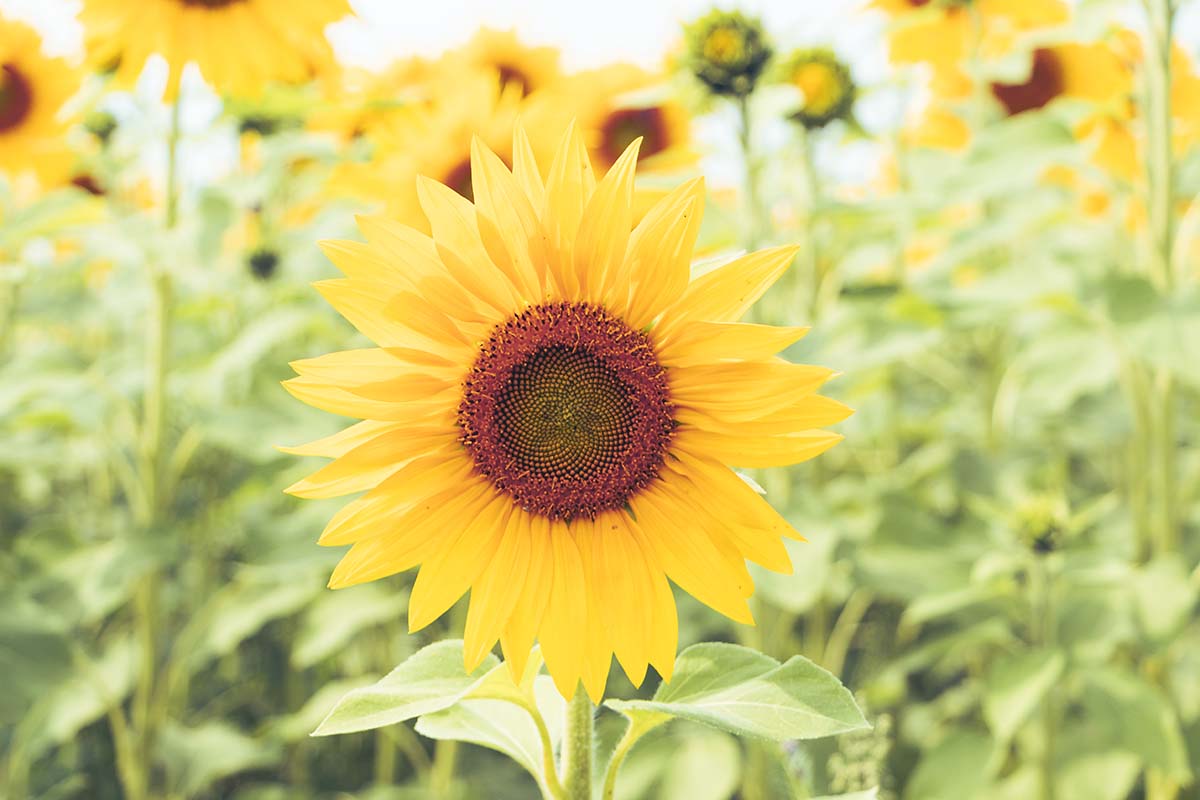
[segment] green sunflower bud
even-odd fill
[[[713,94],[743,98],[752,92],[773,52],[761,22],[736,11],[714,10],[685,27],[687,46],[686,62],[693,73]]]
[[[847,119],[850,115],[856,94],[856,88],[848,67],[827,47],[795,51],[783,65],[781,71],[781,80],[799,89],[803,96],[801,105],[791,114],[791,118],[809,130],[819,129],[838,119]]]

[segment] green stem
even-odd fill
[[[765,214],[762,203],[760,181],[760,164],[753,151],[752,128],[752,119],[748,95],[737,98],[737,103],[739,118],[739,141],[745,174],[745,184],[746,204],[749,218],[745,236],[745,245],[748,250],[754,250],[760,243],[765,222]]]
[[[813,150],[812,137],[809,131],[801,127],[800,146],[804,170],[805,202],[804,233],[804,243],[801,255],[803,262],[803,274],[808,276],[810,281],[809,316],[812,322],[818,319],[822,307],[822,295],[825,278],[820,262],[816,239],[817,225],[817,211],[822,199],[822,190]]]
[[[436,798],[448,798],[453,784],[458,752],[458,742],[451,740],[439,740],[435,746],[434,757],[430,775],[430,782],[432,794]]]
[[[566,800],[565,791],[557,775],[554,757],[553,745],[548,728],[536,704],[536,700],[530,695],[527,701],[522,706],[530,715],[535,724],[538,733],[542,751],[542,769],[547,789],[554,800]]]
[[[137,522],[144,534],[150,532],[161,518],[168,501],[163,490],[164,444],[167,375],[169,360],[172,299],[172,285],[168,269],[161,265],[154,268],[151,279],[152,297],[147,335],[143,420],[140,433],[140,481],[143,491]],[[161,618],[161,575],[151,570],[140,582],[133,599],[134,625],[141,647],[142,662],[133,698],[132,719],[137,740],[136,755],[137,765],[121,772],[137,773],[138,777],[126,781],[126,794],[136,800],[149,794],[151,770],[157,733],[165,715],[163,704],[154,702],[160,694],[157,690]],[[177,170],[180,123],[180,103],[178,99],[172,105],[168,148],[165,226],[168,231],[176,225],[178,199]]]
[[[1036,645],[1049,649],[1056,647],[1056,630],[1053,593],[1054,577],[1047,556],[1035,556],[1030,587],[1031,638]],[[1043,746],[1038,764],[1039,772],[1039,800],[1055,800],[1055,768],[1057,728],[1057,712],[1054,689],[1050,687],[1041,705],[1041,721],[1043,733]]]
[[[591,702],[581,684],[576,689],[575,695],[568,704],[566,712],[565,739],[562,752],[563,786],[567,800],[590,800],[592,787],[593,720],[594,710]]]

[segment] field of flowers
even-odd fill
[[[341,63],[326,30],[355,11],[349,0],[80,0],[78,53],[48,55],[45,27],[0,15],[0,799],[425,800],[1183,800],[1200,797],[1200,42],[1200,3],[1193,0],[869,0],[849,16],[874,52],[859,52],[798,25],[778,31],[751,12],[718,8],[682,21],[654,71],[624,63],[574,70],[567,52],[463,20],[464,44],[433,58],[398,51],[385,69]]]

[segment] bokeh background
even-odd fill
[[[331,738],[308,737],[341,693],[375,680],[421,646],[461,628],[461,610],[414,636],[404,626],[409,574],[333,593],[324,584],[340,553],[314,543],[339,501],[299,501],[281,492],[316,464],[275,450],[334,431],[339,422],[292,400],[280,386],[290,361],[364,342],[309,285],[337,274],[314,244],[321,238],[355,238],[353,214],[380,210],[421,226],[410,199],[417,173],[451,182],[475,132],[502,149],[516,119],[552,132],[577,117],[605,167],[613,119],[662,120],[663,148],[638,169],[645,198],[702,173],[711,190],[700,246],[708,263],[756,245],[799,242],[801,256],[754,312],[760,321],[814,326],[786,355],[842,371],[831,392],[857,409],[838,448],[812,464],[751,475],[809,541],[790,544],[794,575],[757,572],[756,629],[733,624],[679,593],[681,646],[706,639],[744,642],[780,659],[801,653],[841,677],[867,712],[873,731],[779,748],[676,722],[638,744],[620,777],[618,798],[769,800],[841,795],[919,800],[1170,800],[1200,797],[1200,505],[1200,403],[1200,4],[1191,0],[1019,0],[742,3],[736,6],[761,19],[776,55],[746,104],[711,95],[692,75],[684,24],[710,11],[707,2],[495,3],[354,1],[356,15],[327,28],[336,58],[314,67],[311,80],[228,93],[189,68],[180,86],[177,170],[167,168],[172,111],[164,101],[167,65],[154,59],[129,82],[89,55],[78,1],[0,0],[0,19],[26,22],[70,69],[70,95],[34,147],[1,137],[0,264],[0,798],[531,798],[538,790],[517,765],[486,748],[424,738],[405,726]],[[854,86],[798,70],[817,49],[845,64]],[[835,90],[852,100],[821,124],[798,122],[797,110],[820,111]],[[503,89],[511,59],[537,66],[540,83]],[[616,714],[599,716],[602,756],[621,730]],[[615,672],[609,696],[648,696],[657,679],[636,690]]]

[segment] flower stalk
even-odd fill
[[[595,709],[581,684],[568,704],[566,712],[565,738],[562,751],[563,788],[566,800],[590,800],[592,784],[593,717]]]

